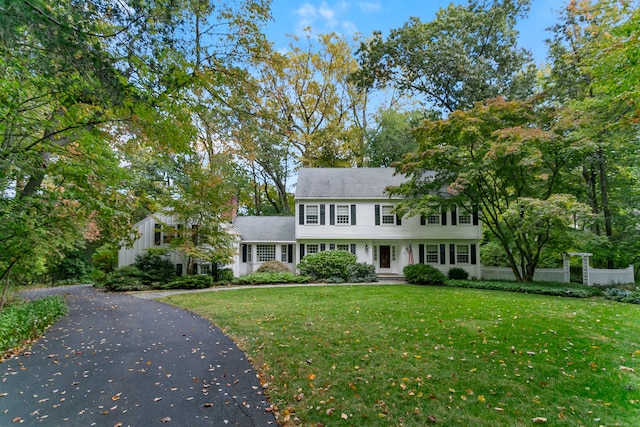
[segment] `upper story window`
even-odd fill
[[[393,212],[394,206],[390,205],[383,205],[382,207],[381,205],[381,210],[382,224],[395,224],[396,222],[395,215]]]
[[[459,210],[458,217],[458,224],[471,224],[472,222],[472,218],[470,213],[463,211]]]
[[[305,220],[306,224],[318,224],[319,222],[319,209],[318,205],[307,205],[306,208],[306,218]]]
[[[339,224],[350,224],[350,206],[348,205],[337,205],[336,208],[336,223]]]
[[[427,224],[435,225],[439,225],[441,221],[441,215],[437,214],[435,214],[427,217]]]

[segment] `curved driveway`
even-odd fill
[[[91,426],[146,426],[159,424],[181,426],[262,426],[277,425],[255,373],[245,356],[228,337],[206,320],[190,312],[161,303],[125,295],[105,293],[88,286],[72,286],[30,292],[27,297],[36,298],[53,293],[63,293],[69,302],[69,315],[59,321],[25,354],[0,364],[0,425]]]

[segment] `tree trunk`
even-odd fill
[[[5,278],[6,280],[5,284],[2,290],[2,293],[0,297],[0,310],[1,312],[4,306],[6,297],[10,284],[10,277],[11,271],[13,267],[17,261],[15,258],[3,273],[0,277],[0,279]]]
[[[608,182],[606,172],[606,160],[603,151],[600,147],[597,152],[598,165],[598,169],[600,181],[601,203],[604,217],[605,229],[605,235],[609,238],[613,235],[611,217],[611,213],[608,196]],[[607,268],[612,269],[614,268],[614,262],[610,255],[607,259]]]

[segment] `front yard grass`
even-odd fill
[[[204,315],[234,338],[255,365],[281,425],[454,426],[526,426],[540,424],[551,426],[632,426],[640,424],[640,306],[616,303],[599,298],[579,299],[469,289],[397,285],[243,289],[205,293],[174,295],[163,300]]]

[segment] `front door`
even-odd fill
[[[389,246],[380,246],[380,266],[378,266],[382,269],[389,269],[391,266],[391,247]]]

